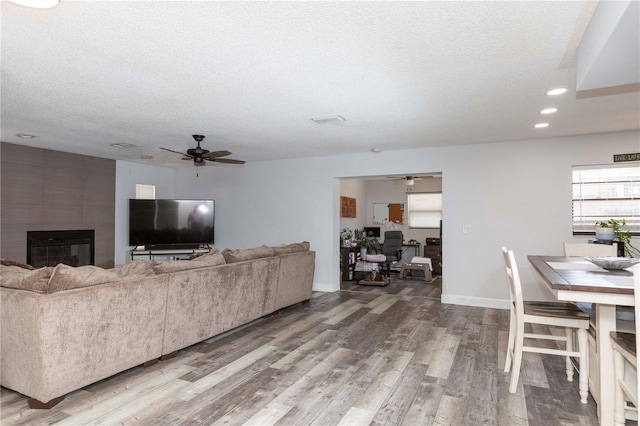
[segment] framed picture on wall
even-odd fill
[[[356,218],[356,199],[354,198],[340,196],[340,217],[351,218]]]

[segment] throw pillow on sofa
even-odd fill
[[[137,260],[125,265],[120,268],[116,268],[112,269],[119,277],[138,276],[142,276],[155,275],[154,271],[149,262],[142,260]]]
[[[119,281],[120,279],[117,273],[112,270],[108,270],[95,266],[85,266],[73,267],[63,264],[58,264],[53,268],[53,272],[49,280],[49,285],[48,292],[53,293],[59,291],[91,286],[111,282]]]
[[[227,263],[234,263],[244,261],[252,260],[262,258],[270,257],[274,256],[274,251],[273,247],[262,245],[262,246],[253,248],[245,249],[226,249],[222,251],[222,255],[223,255]]]
[[[6,266],[17,266],[28,270],[32,270],[36,269],[33,266],[16,261],[4,259],[0,259],[0,264]]]
[[[215,266],[225,264],[226,262],[221,252],[214,250],[208,253],[191,260],[165,261],[155,261],[150,264],[156,274],[168,273],[200,268]]]
[[[54,267],[45,267],[33,270],[29,270],[16,266],[10,266],[0,265],[0,286],[4,287],[31,291],[41,293],[47,293],[48,287],[48,281],[52,274]]]
[[[304,241],[300,243],[295,243],[278,246],[273,247],[275,255],[294,253],[298,252],[309,251],[310,247],[310,242]]]

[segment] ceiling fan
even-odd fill
[[[181,152],[161,147],[160,149],[182,155],[183,156],[182,160],[193,160],[194,166],[202,166],[206,164],[205,160],[213,162],[231,164],[244,164],[245,161],[221,158],[232,154],[231,152],[224,150],[210,152],[209,150],[201,148],[200,143],[206,136],[200,135],[192,135],[194,139],[197,143],[197,147],[195,148],[188,149],[186,153]]]
[[[432,175],[414,176],[410,175],[402,177],[389,177],[389,178],[394,180],[405,181],[406,186],[410,186],[414,185],[415,181],[418,180],[423,180],[426,178],[438,178],[442,176],[438,174],[434,174]]]

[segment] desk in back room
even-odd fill
[[[412,258],[416,256],[419,257],[420,255],[420,243],[407,243],[403,242],[402,257],[405,262],[410,262]],[[404,256],[406,252],[407,256]],[[410,249],[413,248],[413,250]]]

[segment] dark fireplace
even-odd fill
[[[27,231],[27,263],[37,268],[47,266],[54,266],[59,263],[63,263],[70,266],[94,265],[95,261],[95,230],[63,230],[61,231]]]

